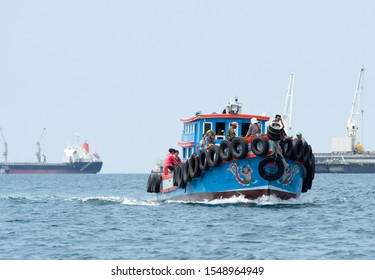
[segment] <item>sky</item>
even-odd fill
[[[371,0],[305,0],[232,0],[157,0],[73,0],[55,1],[43,0],[0,0],[0,125],[8,145],[8,161],[35,161],[36,143],[46,127],[46,133],[43,142],[43,150],[48,162],[61,162],[64,148],[69,144],[76,144],[76,135],[89,142],[91,150],[100,154],[104,162],[101,173],[148,173],[154,166],[155,160],[164,158],[171,146],[176,148],[182,132],[181,118],[192,117],[198,110],[204,113],[221,112],[229,100],[237,95],[245,113],[274,115],[283,112],[290,73],[295,73],[292,133],[301,132],[312,147],[314,152],[330,152],[332,137],[344,137],[360,68],[365,66],[364,85],[364,113],[360,120],[358,138],[367,150],[375,150],[375,131],[371,120],[375,118],[375,53],[374,18],[375,2]]]

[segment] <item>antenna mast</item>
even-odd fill
[[[8,150],[7,143],[4,136],[1,127],[0,129],[1,137],[2,137],[4,144],[4,153],[3,151],[4,160],[5,162],[9,162],[7,160]]]
[[[356,133],[358,129],[358,121],[360,114],[363,114],[363,110],[361,110],[361,99],[363,95],[363,85],[364,67],[362,66],[360,70],[360,71],[356,88],[352,104],[352,107],[350,115],[348,120],[347,131],[347,136],[351,138],[351,149],[354,150],[356,138]]]
[[[294,75],[293,71],[290,75],[289,83],[288,88],[287,95],[285,103],[283,116],[282,116],[285,127],[284,129],[286,134],[289,135],[290,135],[292,127],[292,117],[293,101],[294,81]]]
[[[37,161],[39,163],[41,163],[41,146],[42,142],[44,139],[45,132],[46,128],[43,128],[43,131],[39,140],[36,144],[37,146],[37,153],[36,151]]]

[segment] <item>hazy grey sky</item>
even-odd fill
[[[89,141],[91,149],[98,152],[104,160],[102,173],[129,173],[150,172],[156,159],[163,159],[169,147],[176,147],[182,131],[181,117],[190,117],[196,112],[221,112],[230,97],[238,96],[244,107],[244,112],[258,114],[265,112],[272,117],[283,111],[290,72],[295,72],[293,132],[301,131],[315,151],[330,151],[332,137],[345,136],[347,122],[361,64],[365,66],[364,92],[365,96],[364,119],[359,135],[366,149],[375,150],[375,130],[371,122],[375,117],[375,16],[375,2],[370,0],[305,1],[279,0],[188,1],[124,0],[83,1],[0,0],[0,123],[8,143],[8,161],[35,161],[36,144],[45,126],[46,132],[44,151],[49,162],[61,162],[66,144],[75,142],[76,132]]]

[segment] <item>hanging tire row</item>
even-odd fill
[[[290,138],[288,138],[281,141],[281,146],[283,153],[283,155],[293,160],[296,160],[304,163],[304,166],[306,170],[306,175],[302,187],[302,192],[306,192],[311,188],[313,180],[315,176],[315,157],[313,154],[312,147],[306,142],[296,138],[293,142]]]
[[[236,137],[231,141],[223,140],[219,146],[215,145],[211,147],[208,151],[202,150],[199,156],[193,155],[186,161],[175,167],[173,179],[173,185],[182,188],[186,188],[186,186],[193,178],[197,178],[201,176],[202,172],[209,170],[207,169],[218,167],[224,161],[229,161],[233,159],[242,159],[246,157],[249,151],[249,144],[241,137]],[[279,156],[268,155],[270,145],[268,140],[262,136],[258,136],[251,141],[250,149],[255,155],[262,158],[259,163],[258,168],[259,174],[265,179],[271,181],[279,179],[282,175],[284,171],[284,164]],[[307,175],[304,181],[304,186],[303,190],[307,191],[311,187],[315,172],[315,159],[313,155],[311,146],[299,139],[292,141],[289,137],[280,142],[280,144],[284,157],[304,163],[307,171]],[[147,188],[147,192],[159,192],[161,183],[161,175],[153,172],[148,179]],[[277,168],[275,173],[270,173],[266,167],[271,163],[275,164]],[[267,136],[272,140],[276,140],[277,132],[268,130]]]
[[[223,140],[218,147],[217,144],[207,151],[206,150],[202,150],[199,156],[193,155],[185,162],[175,167],[174,175],[174,185],[184,189],[189,181],[190,182],[193,178],[197,178],[206,170],[217,167],[224,161],[229,161],[233,159],[242,159],[246,157],[249,151],[249,144],[241,137],[236,137],[231,141]],[[269,142],[264,136],[257,136],[251,143],[250,148],[253,153],[259,157],[263,157],[260,162],[258,168],[259,173],[264,179],[272,181],[281,177],[284,171],[284,165],[280,157],[278,157],[271,155],[267,156],[270,146]],[[280,143],[285,157],[303,162],[309,161],[311,166],[312,151],[311,146],[297,139],[293,142],[289,137]],[[276,173],[269,173],[265,167],[272,162],[276,164],[277,168]]]
[[[157,193],[161,191],[160,190],[162,179],[160,174],[158,173],[154,173],[152,172],[149,176],[147,183],[147,192],[153,193]]]

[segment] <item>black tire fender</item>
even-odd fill
[[[246,157],[248,152],[248,145],[246,141],[242,138],[240,137],[236,137],[232,140],[231,147],[231,152],[234,158],[235,157],[237,159],[242,159]]]
[[[311,163],[312,169],[312,180],[314,180],[315,176],[315,157],[313,153],[312,154],[311,162],[313,163]]]
[[[306,176],[304,179],[302,187],[302,192],[307,192],[312,186],[312,182],[314,178],[315,174],[315,162],[312,163],[314,164],[310,164],[309,162],[306,162],[305,166],[306,170]]]
[[[274,141],[276,141],[280,140],[283,133],[283,129],[281,128],[277,122],[272,122],[267,128],[267,134],[270,139]]]
[[[219,155],[222,160],[226,161],[230,161],[233,157],[231,150],[231,142],[226,140],[224,140],[220,143],[219,148]]]
[[[278,155],[277,157],[273,156],[266,156],[260,160],[258,167],[258,171],[261,177],[266,180],[270,181],[274,181],[278,179],[283,175],[284,171],[284,165],[280,157]],[[275,163],[277,167],[277,169],[276,173],[271,173],[267,171],[266,171],[265,167],[271,163]]]
[[[210,167],[208,163],[208,152],[206,150],[202,150],[200,155],[199,158],[199,167],[201,171],[205,171],[209,169]]]
[[[268,153],[269,147],[269,143],[267,139],[262,136],[257,136],[251,143],[251,149],[254,154],[260,157],[263,156],[264,156]]]
[[[307,159],[307,163],[311,165],[313,164],[313,154],[311,145],[307,145],[309,146],[308,151]]]
[[[162,181],[161,176],[160,174],[152,173],[151,173],[148,179],[147,186],[147,192],[153,193],[157,193],[160,192],[161,183]]]
[[[173,173],[173,186],[178,186],[177,178],[178,170],[180,167],[181,166],[175,166]]]
[[[188,161],[189,161],[189,173],[191,178],[196,178],[200,176],[201,175],[201,171],[199,167],[199,157],[194,155],[190,157]]]
[[[182,168],[183,181],[186,183],[190,182],[191,181],[191,177],[189,171],[189,161],[187,161],[183,163]]]
[[[151,185],[152,187],[151,183],[152,179],[152,174],[150,174],[148,178],[147,185],[147,192],[151,193],[152,192],[152,188]]]
[[[162,179],[160,174],[154,174],[155,181],[154,184],[153,192],[155,193],[159,193],[160,192],[161,182],[162,184]]]
[[[303,161],[305,164],[308,160],[309,155],[309,151],[310,147],[307,142],[303,142]]]
[[[283,155],[291,159],[292,159],[293,155],[293,143],[291,139],[289,138],[287,138],[283,140],[282,139],[281,146],[283,153]]]
[[[217,167],[221,164],[222,160],[220,156],[219,155],[219,147],[215,145],[209,149],[208,154],[207,160],[210,167]]]
[[[182,164],[178,165],[177,171],[177,175],[175,171],[176,177],[176,182],[178,187],[181,188],[185,188],[186,186],[186,182],[184,182],[183,177],[184,167],[185,163],[180,163]]]
[[[295,139],[293,142],[293,152],[296,160],[303,162],[304,156],[303,141],[299,139]]]

